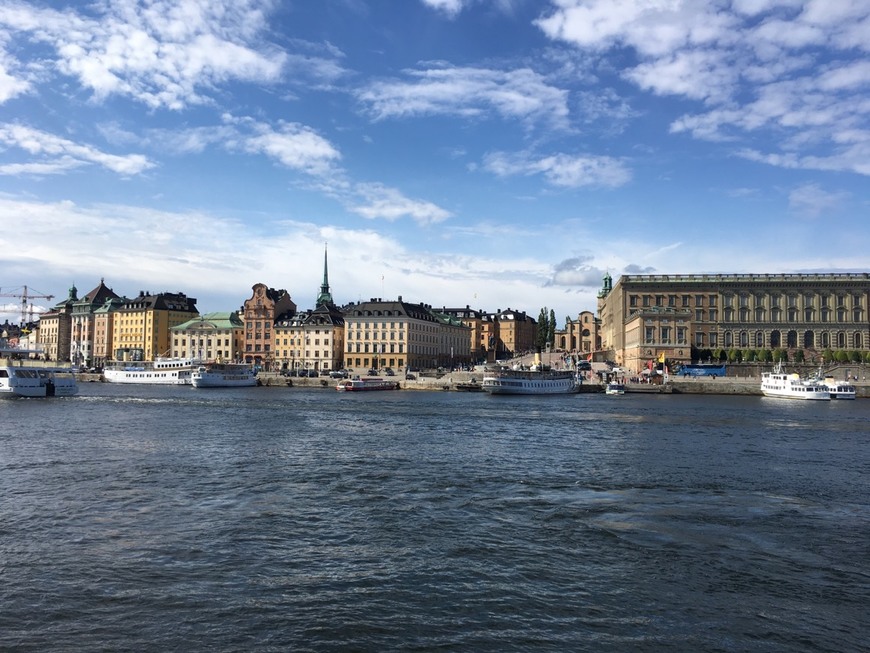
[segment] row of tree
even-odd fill
[[[697,350],[693,348],[692,355],[693,360],[728,363],[753,362],[765,363],[778,362],[808,363],[817,364],[821,363],[826,364],[838,363],[843,364],[856,363],[870,363],[870,351],[864,352],[857,350],[835,350],[825,349],[821,353],[815,352],[809,353],[799,348],[790,354],[789,350],[780,348],[774,349],[709,349]]]

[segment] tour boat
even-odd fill
[[[775,367],[773,371],[762,373],[761,390],[764,396],[770,397],[787,398],[807,400],[829,400],[831,396],[828,387],[815,379],[804,380],[796,373],[786,373],[780,361]]]
[[[606,385],[605,392],[608,395],[621,395],[625,394],[625,384],[615,382],[611,382]]]
[[[486,369],[481,386],[484,391],[494,395],[540,395],[577,393],[579,389],[575,372],[570,370],[554,370],[545,368],[537,362],[528,368],[518,366],[510,368],[503,366],[493,369]]]
[[[30,397],[34,398],[51,397],[66,397],[76,395],[78,390],[75,376],[69,368],[59,368],[47,366],[37,360],[28,358],[31,353],[38,354],[42,351],[13,348],[3,348],[0,360],[0,397],[7,398]]]
[[[196,388],[235,387],[249,387],[258,385],[257,373],[249,365],[237,363],[212,363],[198,367],[191,375],[191,383]]]
[[[831,399],[856,399],[856,387],[844,381],[836,381],[831,375],[824,378],[824,385],[828,390]]]
[[[169,358],[159,357],[153,362],[129,362],[104,369],[103,376],[105,382],[135,384],[184,385],[192,385],[192,374],[201,364],[200,360],[193,358]]]
[[[342,380],[336,386],[336,390],[341,391],[355,392],[360,391],[374,391],[395,390],[399,388],[399,384],[393,381],[389,381],[378,377],[367,377],[361,378],[357,378]]]

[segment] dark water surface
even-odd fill
[[[755,651],[868,651],[870,628],[870,401],[804,402],[752,397],[642,396],[492,397],[476,393],[406,392],[348,395],[328,390],[260,388],[228,390],[84,384],[76,399],[0,401],[0,650],[29,651]]]

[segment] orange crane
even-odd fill
[[[50,300],[54,298],[54,295],[45,294],[28,290],[27,285],[22,288],[14,288],[9,292],[2,292],[2,288],[0,288],[0,297],[9,297],[20,298],[21,302],[21,327],[25,327],[27,324],[28,313],[32,323],[34,316],[34,309],[31,299],[43,299]]]

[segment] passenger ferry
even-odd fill
[[[389,381],[378,377],[357,377],[340,381],[336,386],[336,390],[349,392],[370,391],[378,391],[395,390],[399,388],[399,384],[393,381]]]
[[[0,351],[0,398],[20,398],[68,397],[76,395],[78,391],[76,379],[70,368],[59,368],[47,366],[38,360],[28,358],[32,354],[42,354],[41,350],[29,350],[3,347]]]
[[[764,396],[807,400],[829,400],[831,396],[828,387],[818,380],[802,380],[797,373],[786,374],[780,361],[772,372],[762,372],[761,389]]]
[[[605,390],[606,395],[621,395],[625,394],[625,385],[621,383],[615,382],[611,382],[606,385]]]
[[[249,387],[258,385],[257,373],[249,365],[238,363],[211,363],[206,365],[199,366],[191,375],[191,383],[196,388],[235,387]]]
[[[192,374],[201,364],[201,360],[194,358],[172,358],[158,357],[153,363],[147,362],[129,362],[104,369],[103,378],[106,382],[134,384],[187,385],[192,385]]]
[[[826,376],[824,380],[824,385],[828,389],[831,399],[842,399],[851,400],[856,398],[856,387],[844,381],[837,381],[831,376]]]
[[[527,368],[520,366],[510,367],[502,366],[485,371],[481,386],[484,391],[494,395],[533,395],[566,394],[575,393],[579,391],[576,373],[570,370],[553,370],[542,366],[537,355],[535,364]]]

